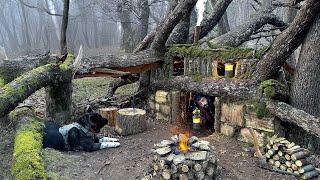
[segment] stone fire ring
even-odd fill
[[[190,137],[187,141],[188,151],[184,153],[179,150],[179,140],[181,136],[176,135],[172,137],[171,136],[171,140],[164,140],[159,143],[154,145],[152,149],[153,158],[153,162],[149,164],[147,175],[141,180],[160,179],[174,179],[184,180],[191,179],[204,180],[215,179],[217,172],[217,160],[215,154],[215,150],[213,146],[207,141],[200,140],[195,136]]]

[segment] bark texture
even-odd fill
[[[267,107],[270,112],[278,117],[283,121],[295,124],[296,125],[303,128],[303,129],[319,138],[320,136],[320,119],[317,117],[311,115],[302,110],[293,107],[285,103],[281,102],[270,101],[266,101],[266,103]]]
[[[165,45],[172,31],[175,27],[180,21],[185,14],[189,14],[193,9],[197,1],[198,0],[183,0],[179,2],[179,3],[166,19],[163,24],[159,29],[156,34],[153,42],[151,45],[151,49],[155,50],[160,53],[163,53],[165,50]]]
[[[263,26],[267,24],[271,24],[276,26],[279,27],[284,27],[287,25],[283,22],[269,10],[265,10],[257,13],[250,20],[225,34],[213,39],[214,40],[210,40],[210,43],[215,44],[221,46],[227,46],[236,47],[247,41],[251,35]],[[203,47],[207,47],[206,43],[205,45],[204,43]]]
[[[295,107],[315,116],[320,116],[320,91],[319,93],[320,85],[320,52],[319,48],[320,44],[320,18],[319,14],[317,20],[313,24],[306,37],[302,45],[301,51],[297,65],[296,71],[292,85],[291,96],[291,104]],[[289,126],[288,131],[293,131],[296,133],[288,133],[292,135],[292,139],[306,145],[311,149],[316,152],[320,152],[319,137],[315,138],[311,136],[295,126]],[[313,125],[315,123],[308,122]]]
[[[292,87],[291,100],[291,104],[295,107],[303,110],[315,116],[320,116],[320,91],[319,93],[320,85],[320,48],[319,50],[320,44],[320,16],[318,15],[317,21],[315,21],[302,45],[301,52],[299,58],[295,75]]]
[[[224,97],[224,96],[240,98],[248,98],[256,94],[256,90],[255,87],[251,87],[249,86],[244,82],[235,82],[224,80],[219,80],[215,81],[211,80],[203,80],[200,82],[195,81],[191,78],[189,77],[185,77],[177,76],[170,80],[166,81],[160,81],[154,82],[155,87],[160,87],[170,89],[176,89],[194,92],[200,93],[212,96],[220,96]]]
[[[69,8],[70,0],[64,0],[63,16],[62,19],[60,41],[61,54],[66,54],[67,52],[67,34],[66,36],[68,23],[69,13]]]
[[[286,61],[293,52],[301,43],[307,34],[319,11],[320,7],[320,1],[316,0],[306,0],[304,4],[301,8],[298,14],[289,27],[276,38],[269,50],[264,56],[258,63],[255,71],[252,76],[252,80],[255,84],[271,78],[275,76],[281,67]]]

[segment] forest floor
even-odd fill
[[[102,150],[94,152],[61,152],[50,149],[43,150],[43,153],[48,179],[112,179],[117,180],[136,179],[140,179],[144,176],[146,168],[151,161],[151,157],[150,150],[154,144],[168,138],[177,133],[175,129],[180,128],[171,124],[162,122],[156,122],[152,119],[149,119],[148,130],[142,133],[125,137],[119,137],[113,134],[111,129],[107,127],[103,129],[102,134],[115,137],[120,139],[121,146],[117,148]],[[235,179],[254,180],[259,179],[263,180],[272,179],[295,179],[294,177],[282,175],[259,168],[256,163],[257,159],[253,157],[252,152],[248,151],[249,147],[235,139],[216,134],[213,134],[203,138],[212,144],[216,149],[218,160],[219,172],[218,179]],[[97,78],[74,80],[74,99],[75,103],[86,102],[104,95],[110,82],[110,78]],[[12,179],[10,174],[13,144],[14,134],[12,127],[8,126],[9,127],[0,129],[0,179]],[[44,90],[42,89],[30,97],[25,103],[32,104],[36,107],[37,115],[44,116]],[[128,94],[127,90],[134,91],[136,85],[129,85],[118,90],[117,95],[124,96]],[[100,168],[106,163],[109,164],[100,170]]]

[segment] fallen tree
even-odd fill
[[[42,153],[43,129],[43,125],[40,120],[36,117],[35,112],[29,107],[19,107],[10,113],[10,119],[15,125],[16,134],[15,137],[13,154],[12,169],[12,173],[13,177],[17,180],[34,179],[46,179],[44,164],[42,157]]]
[[[23,73],[31,70],[37,67],[45,65],[51,63],[55,61],[55,57],[49,55],[51,54],[47,53],[43,55],[34,56],[30,57],[23,57],[15,59],[5,60],[0,60],[0,87],[3,86],[11,81]]]
[[[33,93],[43,87],[45,87],[51,84],[58,84],[62,82],[66,82],[71,80],[73,74],[71,73],[73,69],[73,62],[74,58],[73,55],[69,54],[65,61],[60,65],[56,64],[52,64],[44,65],[22,74],[22,75],[12,81],[4,86],[5,87],[0,88],[0,118],[12,110],[20,103],[28,97]]]

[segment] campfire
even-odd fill
[[[210,145],[208,141],[201,140],[194,136],[189,137],[189,133],[172,136],[170,140],[163,140],[159,143],[154,145],[152,152],[154,156],[153,159],[148,168],[147,174],[142,180],[153,179],[213,179],[216,174],[217,168],[217,162],[215,154],[214,147]]]

